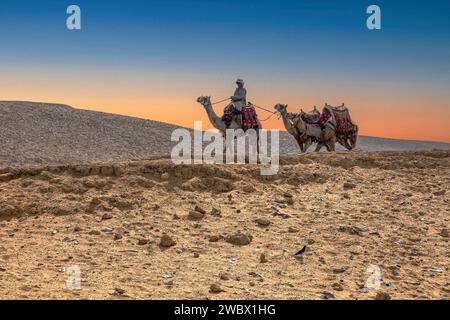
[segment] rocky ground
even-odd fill
[[[257,165],[207,165],[175,166],[166,158],[111,164],[2,169],[0,175],[0,299],[290,299],[450,299],[449,267],[450,151],[425,152],[362,152],[282,156],[280,172],[274,176],[261,176]],[[80,289],[66,287],[76,270],[80,271]],[[373,281],[377,270],[380,270],[380,282]],[[374,289],[369,283],[381,285]]]

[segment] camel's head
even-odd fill
[[[197,102],[203,105],[203,106],[210,105],[211,103],[211,97],[209,96],[201,96],[197,98]]]
[[[287,104],[283,104],[277,103],[279,104],[276,104],[274,108],[279,112],[282,114],[286,113],[287,111],[288,104],[287,106]]]
[[[356,146],[358,135],[358,131],[359,129],[357,125],[354,125],[354,129],[352,133],[348,136],[348,138],[350,145],[352,148],[353,150]]]

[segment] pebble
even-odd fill
[[[227,234],[225,237],[225,241],[234,245],[241,245],[239,246],[245,245],[249,245],[252,240],[250,236],[244,234],[239,232],[234,232],[236,233]]]
[[[344,189],[352,189],[356,188],[356,184],[354,183],[349,182],[345,182],[343,185]]]
[[[334,283],[332,286],[333,290],[338,291],[342,291],[344,290],[343,286],[339,283]]]
[[[230,279],[229,275],[228,274],[224,272],[220,272],[219,276],[221,280],[222,280],[226,281]]]
[[[101,219],[104,220],[108,220],[113,218],[113,217],[110,213],[107,213],[103,214]]]
[[[260,263],[267,263],[268,261],[264,253],[263,252],[260,256]]]
[[[334,299],[335,299],[335,297],[333,293],[328,291],[324,291],[326,292],[323,292],[323,298],[327,300]]]
[[[265,218],[258,218],[254,221],[259,225],[262,226],[268,226],[272,223],[271,222],[269,219]]]
[[[378,300],[390,300],[391,298],[389,294],[385,292],[378,292],[376,295],[375,299]]]
[[[161,237],[160,244],[163,247],[171,247],[175,245],[176,243],[171,237],[167,235],[164,235]]]
[[[120,288],[115,288],[114,291],[115,294],[118,295],[123,295],[125,292],[125,290]]]
[[[215,235],[213,235],[209,237],[209,242],[217,242],[219,241],[219,237]]]
[[[189,211],[188,217],[190,220],[194,220],[197,221],[203,219],[204,215],[204,214],[200,212],[195,210],[190,210],[192,211]]]
[[[210,290],[208,290],[212,293],[220,293],[224,291],[220,286],[219,284],[215,283],[210,286]]]
[[[436,196],[441,196],[445,195],[446,191],[447,190],[442,190],[432,193]]]
[[[440,233],[439,232],[440,236],[447,238],[449,237],[449,231],[446,229],[442,229]]]
[[[288,230],[289,233],[297,233],[300,231],[298,229],[291,227],[289,227]]]
[[[149,242],[148,239],[139,239],[138,241],[138,245],[145,245]]]
[[[198,212],[204,215],[205,213],[206,215],[206,211],[202,208],[198,206],[195,206],[194,210],[197,212]]]

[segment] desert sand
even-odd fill
[[[257,165],[175,165],[165,157],[136,161],[117,161],[99,164],[3,168],[0,174],[0,299],[387,299],[450,299],[449,265],[450,151],[409,151],[375,152],[345,152],[282,156],[279,174],[272,176],[261,176]],[[66,282],[74,265],[81,271],[81,289],[69,289]],[[379,288],[366,288],[371,264],[378,267],[381,275]],[[294,256],[303,247],[304,253]]]

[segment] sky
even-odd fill
[[[324,104],[339,105],[344,102],[350,109],[353,118],[358,124],[362,135],[419,140],[450,141],[450,0],[398,0],[345,0],[339,1],[309,0],[239,0],[160,0],[101,0],[1,0],[0,5],[0,100],[19,100],[64,103],[79,108],[134,116],[192,127],[195,120],[204,120],[204,130],[211,127],[202,106],[195,101],[199,95],[211,95],[214,102],[233,95],[237,77],[245,80],[249,101],[271,110],[276,103],[286,103],[290,112],[312,109],[314,105],[322,108]],[[66,29],[67,7],[76,3],[81,9],[81,30]],[[368,30],[366,8],[373,3],[381,8],[381,30]],[[284,129],[281,120],[274,117],[262,124],[267,129]],[[217,114],[222,114],[224,104],[214,106]],[[270,114],[258,110],[261,120]]]

